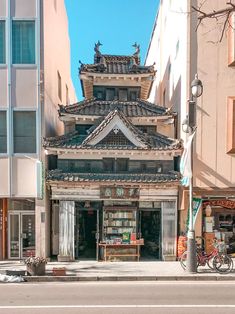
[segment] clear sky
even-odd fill
[[[78,99],[83,100],[78,74],[79,60],[83,63],[93,63],[94,51],[94,44],[99,40],[104,45],[99,48],[103,54],[130,55],[135,51],[132,45],[136,42],[140,45],[141,63],[144,62],[157,11],[159,0],[65,0],[69,23],[69,28],[71,48],[71,72]]]

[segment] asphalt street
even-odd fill
[[[88,314],[137,314],[154,313],[185,314],[190,312],[190,314],[221,313],[225,314],[235,313],[235,282],[179,282],[175,281],[173,282],[79,282],[65,283],[61,282],[53,283],[34,283],[12,284],[0,284],[0,313],[3,314],[56,314],[73,314],[77,313]]]

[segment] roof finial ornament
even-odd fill
[[[99,49],[102,45],[99,40],[97,41],[99,42],[95,43],[94,52],[95,50],[94,61],[95,64],[100,63],[102,55]]]
[[[100,50],[99,52],[99,47],[102,46],[102,43],[100,43],[99,39],[97,43],[95,43],[95,45],[94,50],[97,55],[101,55]]]
[[[138,58],[139,58],[140,49],[140,45],[136,44],[138,43],[136,42],[131,46],[134,47],[136,50],[133,55],[134,56]]]

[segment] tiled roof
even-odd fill
[[[151,103],[150,102],[139,99],[136,101],[121,101],[117,100],[113,101],[105,101],[94,99],[88,99],[83,101],[76,103],[72,105],[63,106],[59,106],[59,112],[60,116],[68,114],[72,115],[91,116],[107,116],[110,111],[117,109],[123,112],[124,115],[128,117],[149,117],[164,116],[172,114],[168,109]]]
[[[95,173],[65,173],[58,170],[52,170],[48,172],[46,180],[50,182],[51,181],[77,182],[97,182],[97,181],[101,182],[105,181],[119,183],[119,182],[148,183],[157,183],[178,182],[180,179],[180,175],[178,172],[174,172],[166,174],[124,174],[102,173],[99,174]]]
[[[152,135],[144,133],[135,126],[127,119],[123,113],[118,111],[119,110],[114,110],[108,114],[106,118],[88,135],[80,135],[76,132],[73,132],[66,135],[62,136],[53,137],[44,139],[44,147],[49,148],[74,149],[105,149],[103,150],[112,149],[119,149],[123,150],[125,149],[144,150],[148,149],[157,150],[173,150],[182,149],[182,144],[180,140],[172,139],[158,133]],[[99,142],[94,145],[89,144],[91,140],[98,136],[99,133],[113,120],[115,116],[118,116],[126,126],[132,133],[135,138],[139,141],[141,147],[134,145],[131,141],[128,145],[116,144],[110,145]]]
[[[142,66],[139,64],[139,60],[137,57],[133,56],[110,55],[100,55],[99,60],[97,63],[91,64],[81,64],[80,71],[80,73],[85,72],[105,73],[108,74],[121,74],[150,73],[154,73],[154,66]]]

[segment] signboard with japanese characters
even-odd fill
[[[135,187],[125,187],[119,186],[111,187],[113,186],[109,186],[105,187],[101,187],[100,192],[100,194],[101,198],[108,199],[134,199],[139,198],[139,188]]]

